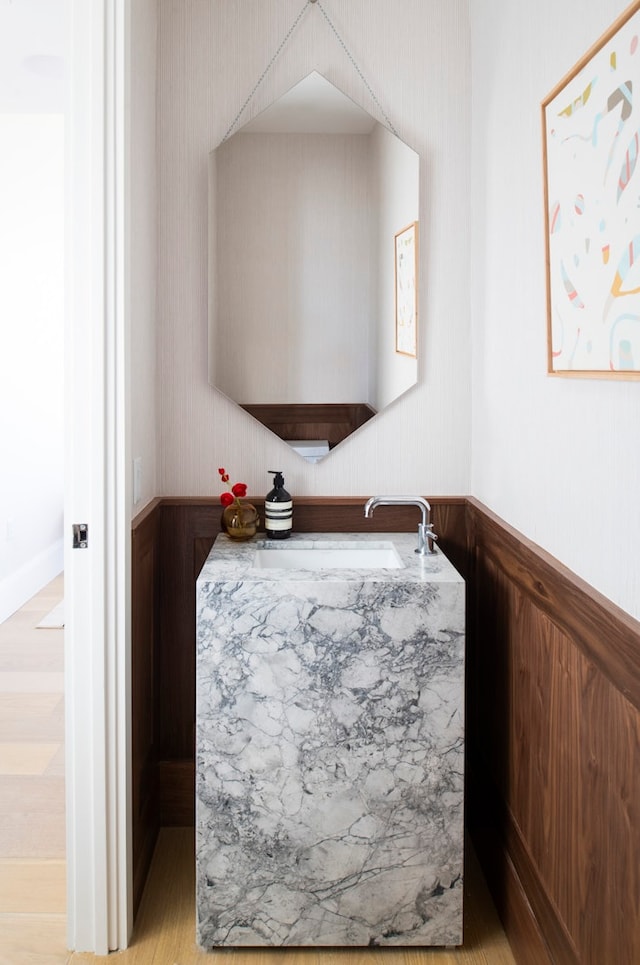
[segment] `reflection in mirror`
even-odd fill
[[[313,462],[417,382],[417,358],[396,352],[396,308],[395,235],[418,219],[419,189],[419,156],[317,73],[313,73],[218,147],[209,158],[209,382]]]

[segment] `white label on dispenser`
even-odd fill
[[[292,501],[280,502],[265,501],[265,529],[268,531],[285,531],[292,528],[293,505]]]

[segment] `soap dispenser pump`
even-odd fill
[[[284,488],[284,478],[281,471],[268,471],[274,475],[274,487],[265,498],[265,528],[267,537],[271,539],[285,539],[291,535],[292,528],[293,506],[292,497]]]

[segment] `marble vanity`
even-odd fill
[[[219,536],[198,578],[197,591],[196,816],[197,938],[203,948],[222,946],[329,946],[456,945],[462,942],[464,711],[464,581],[442,553],[421,557],[415,554],[415,534],[353,535],[299,534],[286,541],[237,543]],[[340,556],[340,550],[381,549],[392,556]],[[294,550],[308,550],[296,559],[285,555]]]

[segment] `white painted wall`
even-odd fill
[[[0,260],[2,266],[0,292],[0,433],[3,469],[0,473],[0,621],[10,615],[63,568],[63,527],[64,293],[63,289],[64,215],[64,115],[1,113],[0,118]]]
[[[475,0],[470,4],[472,31],[472,169],[473,229],[472,245],[473,443],[471,493],[637,619],[640,615],[640,383],[548,377],[546,371],[545,259],[540,104],[543,99],[627,6],[625,0],[542,0],[533,5],[504,0]]]
[[[0,445],[2,470],[0,474],[0,621],[6,618],[63,568],[64,287],[63,282],[64,213],[64,70],[65,36],[64,0],[26,0],[19,4],[0,3]]]
[[[418,202],[420,185],[419,156],[381,125],[377,125],[371,135],[372,147],[372,161],[379,214],[379,230],[376,240],[376,266],[375,275],[378,286],[374,303],[377,308],[377,345],[373,354],[377,368],[375,381],[376,394],[371,403],[380,411],[417,381],[418,360],[395,352],[396,334],[393,322],[395,315],[395,279],[394,240],[397,233],[419,219],[420,211]]]
[[[371,293],[372,215],[369,137],[365,135],[305,133],[269,134],[237,133],[218,148],[209,159],[215,167],[215,201],[211,229],[217,236],[214,288],[216,331],[211,348],[212,382],[231,399],[240,403],[370,403],[368,360],[372,304]]]
[[[323,0],[323,5],[400,136],[421,154],[421,280],[420,383],[316,466],[309,464],[207,384],[207,156],[217,147],[303,6],[300,0],[243,0],[242,5],[222,0],[159,0],[158,95],[158,289],[160,426],[159,493],[200,497],[219,493],[216,468],[222,464],[260,496],[270,485],[267,469],[283,468],[289,490],[295,495],[365,495],[387,491],[456,494],[470,491],[470,373],[468,264],[470,143],[468,0],[401,0]],[[384,119],[317,6],[311,4],[242,116],[247,121],[314,69],[366,108],[373,116]]]
[[[130,257],[128,262],[131,324],[129,363],[132,461],[139,460],[139,480],[134,488],[134,466],[130,466],[132,515],[159,492],[158,471],[158,438],[157,433],[159,388],[157,384],[157,264],[156,102],[157,0],[135,0],[131,5],[131,48],[130,167]]]

